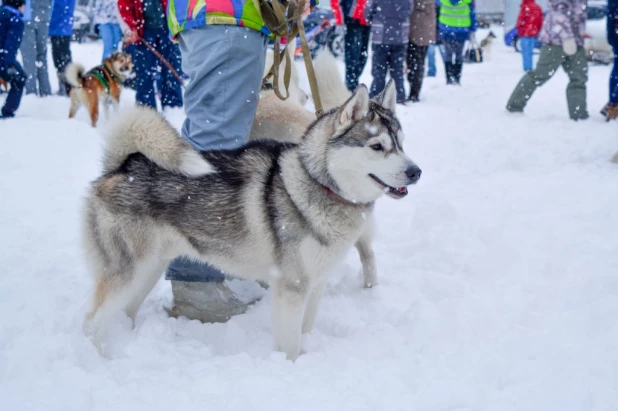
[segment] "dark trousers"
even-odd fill
[[[357,87],[359,83],[359,79],[365,67],[368,56],[368,46],[371,27],[367,26],[363,26],[356,20],[346,17],[345,20],[346,27],[345,42],[345,80],[347,88],[353,92]]]
[[[407,56],[408,80],[410,84],[410,100],[414,101],[418,101],[424,75],[424,63],[428,47],[429,46],[421,46],[413,43],[409,43],[408,48]]]
[[[2,117],[13,117],[20,104],[26,81],[26,74],[19,63],[15,62],[9,67],[4,67],[0,68],[0,78],[1,78],[9,83],[10,87],[7,98],[4,105],[1,110]]]
[[[463,42],[452,40],[446,40],[443,42],[444,52],[444,57],[445,69],[447,84],[460,84],[461,76],[463,65],[463,53],[465,42]]]
[[[55,68],[56,68],[59,80],[59,94],[64,95],[68,95],[71,88],[68,83],[66,83],[64,76],[64,71],[66,67],[72,60],[70,46],[71,36],[51,36],[52,56]]]
[[[397,92],[397,101],[401,102],[405,101],[404,75],[404,61],[406,57],[406,44],[389,45],[381,44],[373,44],[372,49],[373,53],[372,70],[373,81],[371,86],[370,95],[372,99],[384,90],[386,82],[386,76],[390,71],[390,77],[395,81]]]
[[[162,108],[169,107],[183,107],[181,86],[178,81],[164,64],[160,63],[158,59],[141,41],[133,49],[133,59],[136,75],[136,100],[137,104],[157,109],[156,101],[155,82],[160,67],[161,82],[158,82]],[[145,29],[143,38],[156,50],[180,73],[181,69],[181,58],[178,46],[169,39],[167,29]]]
[[[613,46],[614,58],[614,63],[612,71],[610,75],[610,94],[609,99],[610,103],[618,103],[618,45]]]

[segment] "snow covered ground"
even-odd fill
[[[220,325],[168,318],[163,307],[172,303],[169,283],[161,280],[138,314],[136,329],[130,330],[128,318],[118,320],[109,337],[111,358],[100,357],[80,329],[92,284],[80,249],[80,208],[88,183],[98,175],[101,150],[101,134],[89,126],[85,110],[69,121],[67,99],[25,97],[17,118],[0,124],[0,410],[293,410],[562,411],[618,410],[618,167],[607,160],[618,148],[618,123],[606,124],[597,112],[606,102],[609,67],[591,66],[588,87],[590,120],[576,123],[568,121],[565,97],[566,76],[562,71],[536,93],[523,116],[505,113],[505,102],[522,73],[520,56],[497,42],[490,62],[464,67],[463,86],[446,88],[442,73],[425,81],[421,103],[399,110],[407,136],[405,148],[423,169],[423,177],[405,200],[380,199],[377,209],[379,236],[375,243],[381,284],[373,290],[361,289],[360,266],[354,251],[333,274],[313,333],[304,337],[304,354],[293,364],[271,348],[270,294],[244,314]],[[73,45],[74,59],[91,67],[100,59],[100,44]],[[122,107],[132,106],[133,93],[124,93]],[[182,112],[168,113],[174,124],[181,124]],[[370,82],[369,66],[363,80]]]

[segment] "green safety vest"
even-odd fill
[[[442,0],[441,3],[439,22],[447,26],[452,27],[461,28],[470,27],[472,23],[471,20],[471,10],[469,6],[472,2],[472,0],[463,0],[456,5],[453,5],[450,0]]]

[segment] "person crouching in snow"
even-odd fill
[[[567,100],[570,119],[575,120],[583,120],[589,117],[586,104],[586,87],[588,69],[584,43],[586,15],[586,0],[549,0],[549,8],[540,35],[540,40],[543,44],[536,69],[529,72],[522,78],[511,95],[506,107],[509,112],[523,112],[525,106],[538,86],[542,85],[549,80],[561,65],[569,77],[569,83],[567,87]]]
[[[371,26],[373,59],[372,64],[372,72],[373,80],[370,91],[370,97],[373,98],[383,91],[385,87],[387,73],[390,69],[390,76],[394,81],[396,85],[398,103],[405,106],[404,69],[404,62],[406,58],[406,51],[409,38],[409,18],[412,11],[412,6],[410,0],[369,0],[365,10],[365,18]]]
[[[9,118],[14,116],[14,112],[18,109],[22,96],[26,81],[26,76],[21,66],[16,60],[16,56],[23,36],[24,30],[23,12],[24,8],[24,0],[4,0],[2,6],[0,6],[0,78],[9,83],[10,89],[4,105],[1,110],[0,118]]]
[[[523,57],[523,67],[526,72],[533,70],[533,53],[536,42],[536,39],[543,25],[543,13],[541,7],[535,3],[535,0],[522,0],[520,11],[516,24],[518,36],[520,40],[522,59]]]

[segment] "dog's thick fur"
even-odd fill
[[[299,87],[299,75],[294,63],[291,72],[291,79],[289,87],[289,98],[283,101],[277,97],[273,90],[262,90],[249,140],[271,139],[281,142],[300,142],[304,132],[315,119],[315,114],[304,108],[308,97]],[[323,106],[326,111],[337,107],[350,98],[351,94],[343,82],[334,57],[327,49],[319,54],[314,61],[314,67]],[[365,215],[367,220],[367,234],[364,240],[355,244],[361,260],[365,288],[371,288],[378,284],[377,270],[371,241],[373,234],[374,219],[372,210],[368,210]],[[266,60],[264,71],[265,77],[273,63],[273,55],[269,49]],[[283,81],[280,77],[280,89],[283,90]],[[285,60],[283,60],[281,71],[285,68]]]
[[[89,261],[96,276],[96,286],[90,312],[86,315],[85,330],[99,348],[110,318],[123,309],[133,320],[139,307],[171,259],[183,255],[213,264],[231,275],[270,282],[274,295],[274,316],[273,333],[276,348],[286,353],[293,360],[300,354],[302,333],[312,329],[328,271],[343,258],[350,246],[360,243],[361,256],[369,266],[374,265],[373,253],[361,245],[368,244],[370,233],[365,217],[373,208],[375,200],[385,194],[399,199],[407,194],[405,186],[416,183],[421,171],[403,152],[401,146],[402,132],[395,114],[396,92],[392,81],[376,100],[370,100],[364,85],[340,108],[327,113],[309,127],[299,144],[257,141],[235,151],[194,152],[159,115],[146,109],[133,109],[109,135],[102,176],[93,183],[85,204],[84,221],[84,241]]]
[[[69,118],[73,118],[79,108],[83,105],[88,109],[92,127],[96,127],[99,115],[99,102],[102,102],[107,117],[110,103],[117,112],[123,81],[133,73],[133,64],[130,54],[117,52],[108,58],[104,60],[103,65],[97,66],[87,73],[85,73],[85,69],[81,64],[75,63],[68,65],[65,71],[65,76],[67,81],[72,87],[70,94],[71,104],[69,114]],[[95,76],[95,71],[104,78],[108,85],[107,90],[103,85]]]
[[[295,64],[293,64],[289,90],[290,96],[287,100],[283,101],[278,98],[273,90],[262,90],[249,140],[270,139],[285,142],[298,142],[306,129],[315,119],[315,114],[304,108],[308,97],[299,87],[299,77]],[[340,76],[335,59],[329,51],[322,51],[316,58],[314,64],[316,76],[324,110],[328,111],[339,106],[350,98],[351,94],[347,89]],[[267,73],[272,64],[272,51],[268,52],[264,72]],[[280,89],[283,90],[283,81],[280,77]],[[285,66],[285,59],[280,70],[283,73]]]

